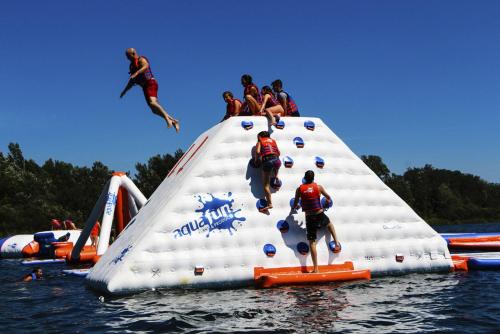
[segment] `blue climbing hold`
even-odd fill
[[[284,220],[279,220],[277,224],[277,228],[279,229],[281,233],[285,233],[289,231],[289,223]]]
[[[309,130],[312,131],[314,131],[315,127],[315,123],[311,121],[305,121],[304,123],[304,127]]]
[[[293,159],[291,157],[287,156],[284,158],[284,162],[285,168],[292,168],[294,163]]]
[[[341,251],[342,247],[340,243],[337,243],[333,240],[329,242],[329,247],[331,251],[335,253],[339,253]]]
[[[283,120],[279,120],[276,124],[275,127],[278,129],[284,129],[285,125],[285,122]]]
[[[295,137],[293,140],[293,141],[297,148],[303,148],[305,144],[304,143],[303,139],[300,137]]]
[[[270,181],[270,184],[273,189],[278,190],[280,189],[282,185],[282,181],[276,177],[272,177]]]
[[[249,130],[253,128],[253,122],[251,121],[243,121],[242,120],[241,125],[245,130]]]
[[[264,244],[263,250],[267,257],[273,257],[276,253],[276,247],[271,244],[266,244],[265,246]]]
[[[290,206],[293,210],[293,206],[295,198],[291,198],[290,201]],[[302,207],[301,206],[301,199],[299,198],[298,206],[299,206],[298,208]]]
[[[264,211],[267,206],[268,205],[267,200],[263,199],[259,199],[256,204],[256,206],[259,211]]]
[[[322,197],[321,199],[321,203],[322,207],[325,211],[332,207],[333,205],[333,200],[327,203],[327,201],[326,197]]]
[[[309,246],[304,242],[299,242],[297,245],[297,250],[300,254],[304,255],[308,254],[309,250]]]
[[[323,160],[321,157],[317,156],[315,158],[315,163],[318,168],[323,168],[325,164],[324,158]]]

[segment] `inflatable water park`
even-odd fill
[[[82,230],[56,230],[9,237],[0,240],[0,254],[2,258],[23,257],[21,264],[61,264],[65,274],[84,277],[85,285],[100,292],[114,295],[129,294],[149,289],[187,287],[193,288],[254,286],[258,288],[269,288],[283,285],[314,284],[336,281],[365,280],[382,276],[415,273],[500,269],[500,233],[439,234],[421,218],[395,193],[319,118],[303,117],[282,117],[275,126],[270,126],[266,117],[230,117],[199,136],[179,160],[148,200],[125,173],[116,172],[104,187]],[[333,240],[327,229],[318,230],[317,253],[319,272],[312,273],[311,251],[306,235],[306,220],[303,212],[293,207],[295,192],[307,170],[315,171],[315,181],[327,190],[333,201],[321,200],[325,213],[334,224],[338,240]],[[268,210],[259,167],[253,163],[257,138],[260,131],[268,131],[279,147],[282,165],[278,178],[271,179],[273,208]],[[98,220],[101,224],[97,248],[90,240]],[[112,243],[111,232],[114,225],[116,237]],[[339,252],[335,247],[337,242],[342,245]]]

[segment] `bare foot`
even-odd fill
[[[177,133],[179,132],[180,128],[179,122],[176,120],[173,122],[173,125]]]
[[[308,272],[309,273],[319,273],[319,270],[317,269],[313,270]]]
[[[170,119],[167,118],[165,119],[167,123],[167,127],[170,128],[172,127],[172,121],[171,123]]]

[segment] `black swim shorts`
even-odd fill
[[[270,156],[268,157],[263,157],[262,162],[262,167],[263,171],[268,172],[269,172],[274,169],[274,170],[278,171],[281,166],[281,160],[276,156]]]
[[[312,215],[306,215],[306,228],[307,240],[312,241],[312,240],[316,240],[317,236],[317,230],[323,227],[328,225],[330,222],[329,218],[322,212],[323,213]]]

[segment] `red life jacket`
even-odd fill
[[[253,96],[259,104],[262,103],[262,97],[259,88],[253,83],[246,86],[245,85],[244,92],[244,96],[249,95]],[[257,91],[257,95],[251,94],[251,89],[253,86],[256,90]]]
[[[99,233],[100,229],[98,224],[96,223],[92,229],[91,231],[91,235],[93,236],[97,236]]]
[[[236,105],[236,101],[237,101],[242,105],[243,105],[241,101],[238,99],[234,99],[229,103],[227,104],[226,109],[226,116],[228,117],[235,116]]]
[[[315,183],[310,183],[308,184],[302,184],[300,187],[301,204],[303,212],[313,212],[318,211],[322,209],[320,198],[321,193],[320,193],[318,185]]]
[[[139,61],[140,58],[144,58],[148,63],[148,67],[145,72],[144,72],[140,74],[135,78],[135,82],[140,85],[146,84],[145,83],[149,80],[155,79],[154,78],[149,61],[146,57],[142,56],[137,57],[139,58],[134,59],[134,60],[130,65],[129,70],[130,68],[130,74],[134,73],[141,68]]]
[[[271,155],[278,156],[280,155],[280,152],[276,143],[274,139],[270,138],[259,138],[259,141],[261,145],[260,156],[263,157]]]
[[[278,94],[278,99],[280,99],[280,93],[282,93],[286,94],[287,97],[286,102],[287,100],[286,111],[287,115],[289,115],[298,112],[298,107],[295,102],[293,98],[286,92],[282,90]]]
[[[269,95],[270,97],[266,102],[266,106],[265,104],[264,108],[269,108],[278,105],[279,103],[276,99],[273,94],[266,93],[268,94],[264,94],[263,99],[264,100],[265,95]]]

